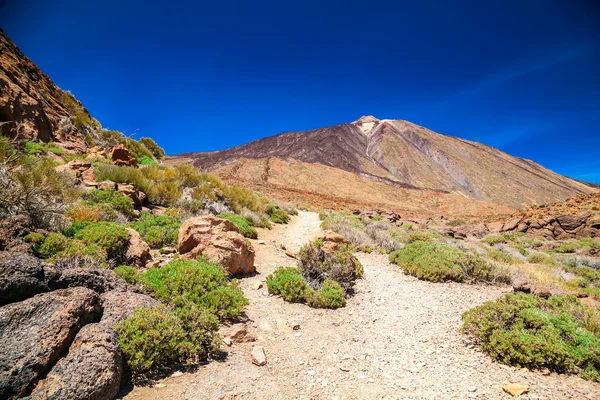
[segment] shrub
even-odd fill
[[[154,308],[142,308],[134,311],[134,315],[117,325],[115,329],[119,335],[119,345],[125,357],[127,364],[134,374],[142,374],[153,367],[175,362],[191,363],[207,359],[210,355],[218,350],[218,337],[216,333],[218,323],[215,317],[195,307],[174,311],[169,310],[161,305]]]
[[[362,277],[364,272],[361,263],[354,257],[349,248],[342,246],[338,252],[332,255],[324,251],[319,245],[319,243],[309,243],[301,248],[298,253],[298,260],[300,272],[310,286],[314,289],[320,289],[325,280],[332,280],[337,282],[346,292],[350,292],[354,284],[355,280]]]
[[[101,204],[107,204],[114,210],[119,212],[129,217],[133,214],[134,207],[133,200],[130,198],[113,189],[101,190],[95,189],[88,195],[88,205]]]
[[[157,163],[154,159],[145,155],[141,156],[138,162],[138,166],[145,166],[152,165],[156,165]]]
[[[242,235],[248,238],[255,239],[258,237],[258,234],[252,223],[249,219],[237,215],[233,213],[222,213],[217,215],[217,217],[223,219],[231,221],[239,230]]]
[[[501,362],[519,367],[538,368],[547,368],[560,372],[575,373],[579,371],[583,378],[597,381],[600,377],[600,342],[597,337],[600,326],[599,312],[584,305],[574,297],[553,296],[546,300],[533,295],[520,293],[507,295],[495,301],[490,301],[463,313],[464,331],[476,339],[482,349],[493,358]]]
[[[502,251],[496,250],[492,250],[488,252],[487,256],[492,260],[503,263],[508,264],[517,264],[521,262],[517,259],[506,253]]]
[[[343,288],[336,281],[330,280],[325,280],[321,290],[321,294],[325,302],[326,308],[336,309],[345,306],[345,293]]]
[[[119,266],[113,269],[113,272],[122,278],[127,282],[131,284],[137,284],[142,281],[142,277],[138,271],[135,267],[123,265],[124,266]]]
[[[230,319],[237,318],[241,313],[243,308],[248,302],[239,288],[237,282],[229,280],[226,272],[222,267],[205,262],[189,260],[177,259],[161,268],[150,268],[145,274],[144,283],[153,290],[157,299],[172,304],[175,308],[187,307],[190,303],[204,308],[223,319]]]
[[[504,235],[489,235],[482,239],[482,241],[489,244],[493,246],[494,245],[500,243],[504,243],[508,242]]]
[[[309,288],[306,282],[298,269],[291,267],[280,267],[272,274],[268,276],[266,281],[268,290],[270,293],[282,296],[287,302],[300,302],[305,300],[305,296]]]
[[[153,159],[153,155],[151,151],[148,150],[144,144],[133,139],[129,138],[124,138],[123,143],[129,151],[139,162],[144,156],[148,158]]]
[[[69,239],[63,235],[59,233],[51,233],[47,235],[42,244],[34,248],[35,252],[42,257],[47,258],[51,257],[61,252],[67,248],[69,244]]]
[[[491,265],[479,256],[469,254],[445,244],[419,241],[408,244],[404,247],[390,254],[390,262],[397,264],[407,273],[421,279],[434,282],[451,281],[461,282],[466,281],[499,282],[506,283],[510,281],[509,274],[504,270]]]
[[[416,230],[418,231],[409,232],[403,235],[399,239],[400,241],[407,244],[413,243],[418,241],[425,242],[433,242],[442,236],[437,232],[425,230]]]
[[[583,238],[585,239],[581,239],[579,243],[580,247],[587,249],[591,255],[593,255],[600,254],[600,240],[596,240],[591,238]]]
[[[562,243],[558,246],[553,249],[554,252],[561,253],[574,253],[579,247],[579,245],[575,242],[571,242],[567,241]]]
[[[549,256],[545,254],[541,253],[532,253],[534,254],[530,254],[527,258],[527,262],[529,263],[536,264],[555,265],[555,261]]]
[[[165,153],[164,149],[159,146],[158,145],[154,140],[150,138],[146,138],[142,137],[139,141],[150,151],[157,160],[160,160],[164,158],[165,154]]]
[[[446,225],[449,226],[454,226],[452,227],[466,225],[468,221],[460,219],[455,219],[455,220],[448,221]]]
[[[82,230],[88,225],[90,224],[89,222],[85,221],[73,221],[71,225],[62,229],[61,228],[61,233],[66,236],[69,237],[73,237],[77,233]]]
[[[88,224],[80,231],[75,234],[74,238],[80,240],[89,246],[93,244],[97,245],[106,252],[109,258],[116,258],[126,242],[129,240],[129,233],[125,227],[119,224],[108,222],[99,222],[97,223]]]
[[[72,221],[77,222],[99,222],[102,218],[102,211],[100,208],[93,205],[83,204],[76,204],[67,210],[66,216]]]
[[[79,240],[70,240],[68,246],[62,251],[51,257],[50,261],[54,263],[59,269],[80,268],[101,268],[106,267],[106,263],[107,255],[106,251],[95,244],[91,244],[87,245]]]
[[[142,212],[139,219],[131,223],[131,227],[136,230],[151,248],[161,248],[165,246],[177,246],[178,232],[181,225],[181,220],[176,217],[165,215],[156,216],[146,212]]]
[[[284,210],[279,207],[275,205],[269,205],[266,210],[267,215],[269,215],[269,219],[273,222],[281,224],[287,224],[289,221],[289,216]]]
[[[26,235],[23,239],[26,243],[30,243],[34,245],[39,245],[43,243],[45,238],[46,237],[42,234],[38,233],[33,232],[35,233],[30,233]]]

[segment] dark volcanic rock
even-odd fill
[[[36,380],[43,377],[57,360],[66,350],[81,327],[99,317],[101,312],[99,297],[95,292],[84,288],[73,288],[49,293],[39,294],[22,302],[6,305],[0,308],[0,378],[0,398],[5,399],[23,395],[29,390]]]
[[[148,295],[137,293],[112,291],[102,295],[102,302],[104,310],[100,324],[111,327],[119,323],[123,320],[133,315],[135,309],[146,307],[155,307],[160,303]]]
[[[76,287],[83,287],[102,293],[115,290],[126,291],[132,287],[125,281],[110,270],[100,269],[73,268],[64,270],[52,275],[48,282],[48,287],[52,290],[62,289]]]
[[[24,243],[20,240],[31,231],[31,221],[25,215],[18,215],[0,220],[0,252],[18,247],[25,249],[29,247],[29,245]]]
[[[48,291],[43,263],[40,259],[26,253],[0,252],[0,305],[23,300],[40,293]]]
[[[586,223],[587,218],[583,217],[570,215],[563,215],[556,218],[561,227],[566,231],[572,231]]]
[[[32,393],[30,398],[35,399],[77,400],[81,399],[92,400],[101,400],[114,398],[118,392],[122,373],[122,356],[119,348],[117,335],[112,328],[97,323],[93,323],[83,327],[76,336],[69,350],[68,354],[55,365],[44,380],[40,381]]]

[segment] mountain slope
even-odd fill
[[[188,159],[197,167],[207,170],[217,170],[224,166],[236,163],[241,159],[263,159],[271,157],[296,160],[307,163],[315,163],[340,169],[367,177],[395,186],[456,192],[474,199],[489,201],[518,208],[532,204],[562,200],[572,195],[592,192],[597,190],[583,183],[557,174],[531,161],[509,155],[494,148],[478,143],[437,133],[406,121],[398,120],[381,120],[368,116],[354,122],[303,132],[288,132],[225,150],[208,153],[194,153],[182,154],[179,159]]]

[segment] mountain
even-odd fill
[[[516,208],[565,199],[570,196],[597,191],[592,186],[557,174],[532,161],[509,155],[497,149],[479,143],[437,133],[425,128],[404,120],[380,120],[372,116],[365,116],[353,122],[302,132],[288,132],[258,140],[225,150],[206,153],[189,153],[171,158],[172,162],[190,162],[201,169],[214,171],[229,179],[247,180],[245,170],[260,160],[267,169],[269,159],[279,159],[338,169],[396,188],[423,189],[457,194],[461,196]],[[263,182],[282,180],[265,169],[260,175]],[[321,188],[312,188],[316,193],[331,194],[331,182],[324,182]],[[322,173],[332,172],[323,168]],[[257,180],[256,175],[249,180]]]

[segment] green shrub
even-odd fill
[[[408,244],[413,243],[418,241],[427,242],[433,242],[437,239],[441,237],[441,236],[438,232],[425,230],[416,230],[418,231],[413,231],[402,235],[398,238],[400,242]]]
[[[215,332],[218,328],[218,322],[214,316],[195,307],[172,311],[161,305],[154,308],[143,308],[135,310],[133,316],[118,324],[115,328],[119,336],[119,345],[125,357],[127,364],[134,374],[142,374],[154,367],[174,362],[189,363],[205,360],[213,353],[218,350],[218,336]]]
[[[75,236],[75,234],[82,230],[88,225],[90,224],[90,222],[84,221],[73,221],[71,225],[67,227],[62,229],[61,232],[64,235],[71,238],[71,237]]]
[[[581,247],[587,249],[591,255],[593,255],[600,254],[600,240],[598,240],[590,238],[584,238],[579,241],[580,248]]]
[[[222,219],[231,221],[239,230],[242,235],[248,238],[255,239],[258,237],[258,234],[252,223],[249,219],[237,215],[233,213],[222,213],[216,216]]]
[[[482,350],[498,361],[512,365],[537,369],[546,368],[559,372],[575,373],[579,372],[583,378],[597,381],[600,377],[600,343],[598,336],[600,332],[600,321],[599,312],[584,305],[574,297],[552,296],[548,300],[532,295],[519,293],[507,295],[495,301],[489,301],[464,313],[462,318],[464,323],[463,330],[477,340]]]
[[[269,205],[266,210],[267,215],[269,215],[269,218],[272,222],[282,224],[287,224],[289,221],[289,215],[282,209],[275,205]]]
[[[75,234],[73,238],[80,240],[89,246],[93,244],[97,245],[105,251],[110,259],[115,258],[119,255],[119,253],[129,238],[129,233],[125,227],[116,223],[104,222],[95,223],[89,224],[80,231]]]
[[[156,299],[172,304],[176,308],[186,308],[190,303],[204,308],[223,319],[234,319],[240,315],[244,306],[249,303],[238,286],[237,281],[228,279],[226,271],[222,267],[201,261],[177,259],[160,268],[150,268],[145,274],[144,283],[154,291]]]
[[[455,219],[455,220],[448,221],[446,225],[449,226],[453,226],[453,227],[465,225],[467,224],[467,221],[465,220],[459,219]]]
[[[30,233],[26,235],[23,239],[25,242],[30,243],[34,245],[39,245],[43,243],[46,237],[42,234],[38,233],[33,232],[35,233]]]
[[[152,165],[156,165],[157,163],[154,159],[145,155],[141,156],[138,162],[138,166],[145,166]]]
[[[517,264],[521,261],[512,256],[502,251],[496,250],[492,250],[488,252],[487,256],[492,260],[503,263],[508,264]]]
[[[153,160],[153,156],[152,152],[148,150],[144,144],[133,139],[129,138],[124,138],[123,143],[129,151],[139,162],[144,156]]]
[[[164,158],[165,154],[165,153],[164,149],[159,146],[158,145],[154,140],[150,138],[146,138],[142,137],[139,141],[152,153],[155,159],[160,160]]]
[[[54,143],[32,142],[27,142],[24,149],[25,153],[29,155],[44,155],[49,152],[53,153],[56,155],[61,156],[66,153]]]
[[[493,266],[479,256],[465,253],[458,249],[445,244],[417,241],[391,253],[389,257],[390,261],[400,266],[407,274],[415,276],[420,279],[436,282],[449,281],[479,281],[493,283],[506,283],[510,281],[509,273],[504,270]]]
[[[506,237],[503,235],[489,235],[485,237],[482,241],[491,245],[492,246],[499,243],[506,243],[507,241]]]
[[[321,290],[321,294],[325,300],[326,308],[337,309],[345,306],[345,293],[343,288],[336,281],[330,280],[325,280]]]
[[[131,223],[131,227],[137,231],[148,245],[152,248],[157,249],[167,246],[177,246],[178,232],[181,225],[181,220],[176,217],[165,215],[156,216],[146,212],[142,212],[139,219]]]
[[[313,289],[319,289],[325,280],[333,280],[340,284],[346,292],[350,292],[354,284],[355,280],[361,278],[364,272],[361,264],[354,256],[349,248],[345,246],[340,246],[340,250],[334,254],[330,254],[324,251],[318,243],[309,243],[301,248],[298,253],[298,261],[301,274]]]
[[[566,241],[568,242],[564,242],[557,247],[554,248],[553,251],[559,253],[574,253],[579,247],[578,243],[574,242],[572,242]]]
[[[94,189],[89,195],[88,205],[101,204],[107,204],[114,210],[119,212],[127,216],[132,216],[134,208],[133,200],[130,198],[113,189],[102,190]]]
[[[135,267],[123,265],[124,266],[119,266],[113,269],[113,272],[122,278],[127,282],[131,284],[137,284],[142,282],[142,276]]]
[[[66,257],[70,257],[74,256],[79,257],[90,257],[102,262],[107,260],[107,251],[98,245],[93,243],[86,244],[85,242],[78,240],[70,240],[67,245],[65,249],[60,252],[55,256]]]
[[[534,254],[530,254],[527,258],[527,262],[529,263],[536,264],[555,265],[555,262],[551,256],[541,253],[532,253]]]
[[[41,245],[35,247],[34,250],[36,253],[42,257],[47,258],[51,257],[63,251],[68,247],[69,243],[69,239],[63,235],[59,233],[49,233],[45,238]]]
[[[272,274],[268,276],[266,280],[268,291],[273,294],[282,296],[287,302],[299,302],[304,301],[305,295],[309,288],[306,282],[298,269],[291,267],[280,267]]]

